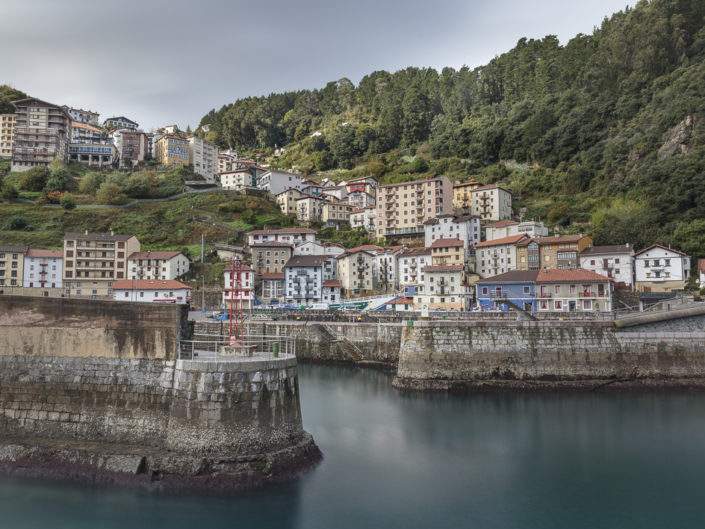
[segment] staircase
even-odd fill
[[[313,326],[322,337],[326,341],[331,344],[337,344],[343,352],[355,362],[359,362],[363,360],[363,355],[359,348],[344,336],[337,333],[325,324],[316,323]]]
[[[536,319],[531,313],[526,311],[508,299],[502,297],[501,301],[499,298],[496,302],[499,303],[503,303],[507,305],[512,308],[516,312],[519,319],[530,321],[536,321]]]

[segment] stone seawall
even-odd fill
[[[395,387],[406,389],[435,391],[505,389],[593,389],[599,387],[685,386],[690,387],[705,387],[705,332],[698,330],[669,332],[641,330],[637,327],[622,331],[615,330],[610,322],[582,322],[556,321],[520,322],[511,322],[416,322],[413,328],[404,328]]]
[[[19,475],[69,477],[90,482],[119,482],[171,488],[196,486],[228,489],[252,486],[294,475],[314,464],[321,454],[302,426],[296,360],[293,356],[274,358],[237,358],[206,361],[176,359],[179,338],[192,333],[181,307],[74,300],[52,300],[53,308],[44,307],[40,299],[0,298],[0,471]]]

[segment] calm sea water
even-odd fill
[[[658,394],[411,396],[401,395],[390,387],[391,375],[377,371],[304,365],[300,369],[304,423],[326,455],[321,465],[295,482],[269,487],[232,498],[164,495],[136,490],[72,486],[0,479],[0,528],[192,528],[436,528],[705,528],[705,394]]]

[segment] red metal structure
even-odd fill
[[[244,325],[242,291],[242,262],[238,259],[233,259],[230,272],[230,303],[229,326],[229,345],[239,344],[242,345],[244,336]]]

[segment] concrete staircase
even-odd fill
[[[343,352],[355,362],[359,362],[363,360],[363,356],[362,353],[358,347],[347,339],[344,335],[339,334],[325,324],[318,323],[313,325],[313,326],[321,336],[325,340],[332,345],[337,344]]]

